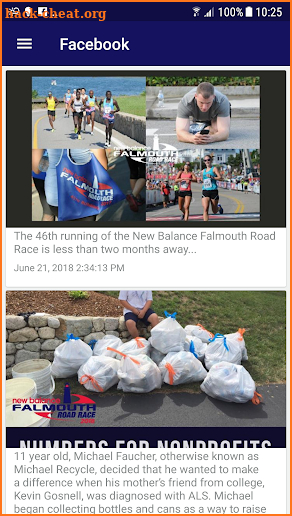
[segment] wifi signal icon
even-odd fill
[[[201,8],[197,6],[196,6],[192,8],[194,13],[193,16],[195,17],[199,15],[199,10],[200,12]]]

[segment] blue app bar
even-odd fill
[[[289,65],[290,15],[290,6],[288,2],[277,4],[268,3],[247,5],[246,3],[222,4],[200,3],[196,4],[184,2],[182,3],[60,3],[30,4],[26,17],[24,5],[11,9],[11,4],[3,3],[3,65],[9,66],[29,65],[63,66],[65,61],[68,66],[124,65],[155,66],[233,66],[281,66]],[[82,21],[86,21],[86,31],[82,29]],[[74,17],[67,18],[70,11]],[[281,42],[281,52],[279,52],[279,42]]]
[[[48,23],[48,19],[53,17],[55,21],[60,21],[77,19],[83,22],[91,19],[110,22],[115,21],[137,21],[141,22],[148,21],[159,21],[163,22],[170,21],[184,21],[205,22],[227,20],[231,22],[238,20],[247,22],[254,21],[290,21],[290,2],[253,3],[250,5],[246,2],[222,3],[200,2],[196,3],[184,2],[149,2],[108,2],[95,3],[87,2],[60,3],[62,2],[29,3],[30,8],[24,4],[12,7],[10,3],[4,1],[2,9],[3,21],[14,19],[18,21],[29,18],[29,8],[33,9],[34,19],[38,19],[43,23]],[[101,16],[101,20],[97,13],[105,13],[105,16]],[[18,9],[22,17],[17,17]],[[59,15],[62,11],[65,14]]]

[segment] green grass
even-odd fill
[[[286,299],[285,292],[275,291],[169,291],[153,291],[153,308],[159,316],[164,316],[164,309],[171,313],[177,311],[177,320],[182,326],[199,323],[213,333],[233,333],[240,327],[247,329],[244,336],[248,352],[249,360],[243,364],[250,373],[257,384],[276,383],[284,382],[286,377]],[[118,297],[119,292],[113,291],[105,292],[114,297]]]
[[[147,117],[146,116],[146,96],[142,94],[138,96],[126,96],[116,97],[116,99],[120,108],[121,112],[132,114],[139,116]]]
[[[164,316],[164,309],[171,313],[177,311],[177,320],[182,326],[200,323],[211,332],[230,333],[235,332],[239,327],[243,327],[247,330],[244,336],[249,358],[243,365],[250,373],[257,385],[285,382],[286,374],[286,305],[286,299],[285,292],[277,291],[159,291],[153,291],[153,308],[159,316]],[[187,392],[196,393],[200,392],[200,383],[179,385],[174,387],[164,384],[161,389],[153,392],[171,393],[176,392]],[[71,392],[90,396],[90,392],[78,383],[77,377],[69,378]],[[56,383],[56,392],[61,396],[66,380],[60,378]],[[126,395],[114,387],[99,396]],[[99,291],[118,299],[119,291]]]
[[[70,298],[75,299],[88,299],[90,295],[87,291],[71,291],[68,293]]]
[[[146,98],[145,94],[142,94],[138,96],[128,96],[114,97],[117,101],[120,108],[121,112],[146,117]],[[43,108],[45,103],[43,102],[40,104],[32,103],[32,110],[39,109]],[[65,108],[65,103],[63,102],[58,103],[58,108]]]

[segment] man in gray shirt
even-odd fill
[[[184,142],[196,144],[207,144],[228,139],[230,128],[230,103],[227,97],[214,88],[212,84],[207,82],[203,82],[186,94],[179,103],[177,112],[176,125],[176,131],[178,140]],[[201,134],[201,130],[210,132],[207,134]],[[190,124],[190,116],[194,121]]]

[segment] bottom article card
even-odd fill
[[[286,371],[285,292],[279,291],[8,291],[6,325],[6,479],[6,511],[12,514],[247,514],[286,513]]]

